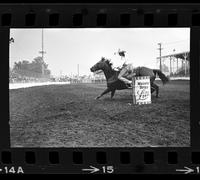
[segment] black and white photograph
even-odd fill
[[[9,43],[9,111],[10,141],[11,147],[33,148],[48,148],[53,147],[57,148],[92,147],[190,147],[190,39],[190,28],[11,28]]]

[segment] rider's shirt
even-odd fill
[[[125,62],[126,64],[126,59],[124,57],[120,58],[122,57],[118,55],[114,55],[111,59],[112,66],[114,70],[119,70],[120,67],[120,70],[123,66]]]

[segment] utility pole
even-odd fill
[[[171,63],[172,57],[170,55],[170,77],[172,73],[172,68]]]
[[[162,64],[161,60],[162,60],[161,56],[161,52],[163,48],[162,47],[161,49],[162,45],[161,43],[158,43],[159,47],[158,50],[159,50],[160,64],[160,69],[162,72]]]
[[[78,78],[79,80],[79,65],[78,63],[77,68]]]
[[[184,65],[185,75],[186,77],[187,71],[187,56],[185,52],[184,56],[184,60],[185,64]]]
[[[42,50],[38,52],[41,54],[42,54],[42,59],[44,63],[44,55],[46,52],[44,50],[44,31],[42,28]],[[44,75],[44,64],[42,64],[42,75]]]

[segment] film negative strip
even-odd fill
[[[54,173],[69,174],[200,174],[200,143],[199,94],[200,76],[199,71],[200,63],[200,4],[132,4],[8,4],[0,5],[0,50],[1,63],[0,67],[1,79],[0,156],[0,174],[50,174]],[[141,80],[146,76],[150,77],[151,91],[151,103],[138,105],[133,103],[132,93],[129,89],[130,80],[133,76]],[[140,67],[139,73],[134,74],[136,67]]]

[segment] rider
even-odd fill
[[[129,80],[125,77],[129,74],[130,71],[131,73],[133,68],[131,63],[127,63],[127,59],[125,59],[125,55],[126,51],[122,51],[119,49],[117,53],[114,53],[115,57],[113,61],[112,59],[112,66],[114,70],[118,70],[119,71],[120,69],[120,72],[118,76],[118,80],[119,79],[124,82],[127,86],[128,87],[130,87],[132,83],[133,82]]]

